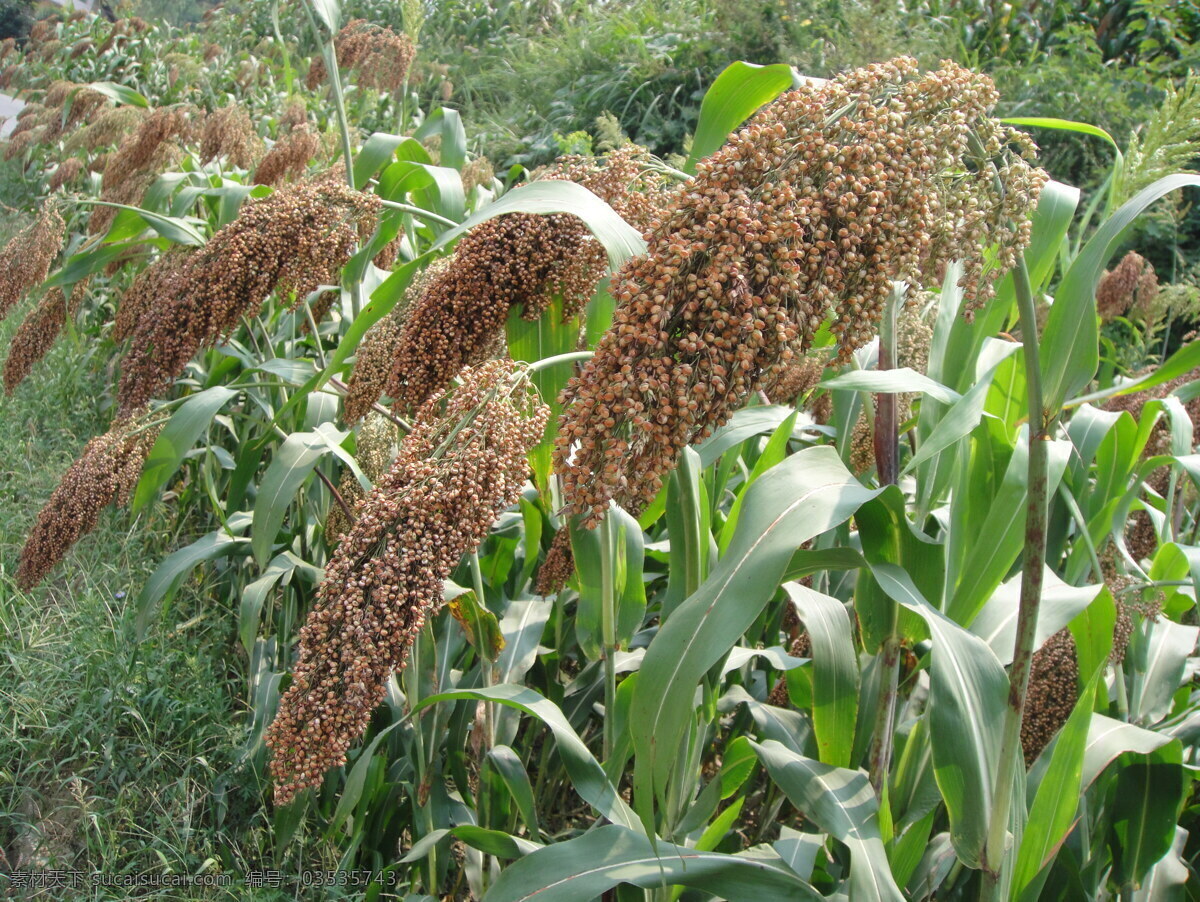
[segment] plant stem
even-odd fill
[[[1038,611],[1041,599],[1045,560],[1048,501],[1048,441],[1053,419],[1044,409],[1038,348],[1036,313],[1028,271],[1022,256],[1014,271],[1014,284],[1024,347],[1029,422],[1026,525],[1020,597],[1013,660],[1009,676],[1010,686],[1003,727],[998,770],[993,790],[991,818],[983,858],[984,868],[981,899],[998,899],[1000,887],[1000,871],[1004,860],[1017,766],[1022,766],[1020,733],[1033,655]]]
[[[322,33],[311,8],[311,0],[306,0],[304,6],[310,26],[322,50],[329,76],[331,89],[340,133],[347,184],[352,190],[356,188],[353,171],[353,150],[336,52],[335,35],[331,32],[326,40],[322,40]],[[352,317],[357,318],[362,306],[362,297],[361,284],[356,279],[351,286],[351,295]]]
[[[877,798],[882,798],[890,767],[894,741],[894,726],[897,697],[900,650],[900,638],[898,634],[898,604],[889,598],[890,623],[889,630],[879,653],[883,683],[869,759],[869,773]],[[897,396],[893,393],[880,393],[875,396],[875,413],[873,443],[880,485],[896,485],[898,478]],[[877,368],[882,371],[893,368],[896,361],[896,329],[897,309],[904,296],[904,287],[897,285],[888,299],[880,325],[878,359]]]
[[[616,612],[615,567],[613,519],[611,508],[599,526],[601,559],[601,626],[603,649],[605,711],[603,725],[603,759],[608,762],[614,747],[616,679],[615,661],[616,643]]]

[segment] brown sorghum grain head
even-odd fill
[[[59,288],[52,289],[44,294],[37,305],[26,317],[13,335],[3,369],[3,381],[6,394],[12,394],[16,387],[31,372],[34,365],[43,358],[53,345],[68,318],[73,318],[77,312],[85,292],[87,284],[86,280],[76,284],[68,300]]]
[[[302,790],[321,785],[325,772],[344,763],[347,751],[366,726],[372,710],[382,699],[389,676],[404,665],[409,647],[427,616],[442,604],[442,584],[463,554],[478,548],[496,517],[518,499],[528,471],[526,455],[543,434],[548,412],[524,382],[514,385],[512,362],[495,361],[464,374],[463,382],[443,405],[434,401],[422,408],[389,470],[358,505],[356,522],[333,552],[307,623],[301,632],[299,657],[293,671],[293,682],[281,698],[278,714],[266,733],[277,804],[287,804]]]
[[[74,156],[61,162],[50,176],[48,182],[51,191],[57,191],[76,180],[85,169],[84,161]]]
[[[861,478],[875,467],[873,416],[874,410],[874,396],[870,395],[869,400],[864,399],[863,408],[850,436],[849,464],[851,472]],[[870,405],[870,411],[866,408]]]
[[[30,226],[17,234],[0,252],[0,319],[4,318],[12,307],[22,299],[29,290],[42,282],[46,277],[53,262],[63,245],[67,225],[52,202],[46,205],[38,219]]]
[[[31,147],[41,142],[45,129],[44,125],[29,130],[11,134],[4,146],[4,160],[11,160],[22,155]]]
[[[511,308],[518,307],[526,319],[538,319],[556,295],[563,299],[564,317],[574,315],[591,297],[607,270],[606,253],[578,218],[563,214],[543,216],[516,212],[480,223],[459,241],[450,264],[442,276],[432,281],[411,307],[398,344],[390,378],[384,390],[400,405],[416,406],[443,389],[464,365],[480,362],[496,347]],[[603,163],[576,157],[563,158],[541,177],[575,181],[595,193],[635,224],[645,224],[666,195],[658,177],[642,168],[640,150],[632,147],[611,153]]]
[[[564,525],[556,534],[538,571],[535,589],[536,594],[543,597],[557,594],[566,584],[574,572],[574,562],[569,529]]]
[[[1064,628],[1050,637],[1034,655],[1021,729],[1021,740],[1026,766],[1032,763],[1064,724],[1072,712],[1078,699],[1078,665],[1075,642],[1069,630]]]
[[[919,286],[953,260],[962,260],[968,311],[990,296],[993,278],[1010,266],[1029,238],[1029,215],[1046,177],[1009,148],[1032,154],[1032,142],[988,116],[997,96],[990,80],[946,61],[937,71],[921,75],[914,60],[899,58],[788,92],[764,108],[719,151],[699,163],[695,179],[681,189],[647,235],[648,253],[630,260],[614,280],[615,317],[593,357],[567,386],[555,454],[569,514],[582,514],[594,525],[614,500],[635,515],[656,495],[682,447],[711,435],[760,386],[764,372],[808,348],[821,323],[829,320],[843,357],[869,340],[895,279]],[[1003,192],[994,187],[997,168]]]
[[[479,156],[473,158],[464,165],[461,172],[461,177],[464,189],[468,194],[477,186],[489,186],[495,177],[494,168],[486,156]]]
[[[793,405],[813,390],[823,377],[828,358],[821,354],[811,354],[798,356],[775,366],[763,376],[763,390],[773,404]]]
[[[242,316],[256,316],[268,295],[293,293],[298,302],[323,283],[333,282],[352,252],[361,226],[375,221],[380,201],[330,179],[315,179],[281,188],[268,197],[246,203],[236,219],[213,236],[207,245],[188,255],[171,276],[169,288],[137,318],[122,365],[118,392],[121,412],[136,410],[170,385],[201,346],[221,339],[240,323]]]
[[[210,43],[205,46],[203,54],[203,58],[205,62],[211,62],[221,56],[224,52],[222,47],[216,43]]]
[[[357,70],[357,85],[393,93],[401,89],[415,53],[412,42],[405,34],[397,34],[390,29],[357,18],[349,22],[336,36],[335,47],[339,67],[344,70]],[[328,74],[323,57],[313,58],[307,78],[307,87],[312,91],[328,78]]]
[[[111,102],[107,96],[87,86],[78,86],[68,97],[69,110],[65,110],[65,115],[60,113],[51,120],[47,138],[52,140],[73,131],[80,123],[91,120],[100,108]]]
[[[202,165],[223,156],[234,166],[244,169],[252,169],[261,149],[261,141],[256,133],[247,110],[239,104],[233,103],[210,113],[205,117],[201,135],[200,158]]]
[[[191,110],[183,107],[171,107],[156,110],[143,118],[133,133],[124,138],[115,152],[110,157],[103,173],[101,200],[116,203],[136,205],[161,171],[181,152],[173,139],[189,136],[192,129]],[[93,211],[89,223],[89,230],[93,235],[106,231],[115,217],[116,209],[108,206],[96,206]]]
[[[113,337],[115,341],[122,342],[131,337],[144,313],[169,296],[177,289],[173,282],[183,268],[185,262],[195,251],[191,248],[176,245],[167,250],[139,273],[119,301],[113,324]]]
[[[80,538],[94,530],[102,509],[112,503],[122,505],[127,502],[140,476],[142,466],[157,436],[157,429],[148,428],[140,415],[122,418],[114,422],[107,433],[91,440],[68,470],[40,513],[21,552],[16,578],[17,585],[27,590],[40,582]]]
[[[310,161],[317,155],[321,148],[321,138],[305,126],[300,126],[292,129],[278,139],[269,151],[265,154],[255,170],[253,180],[254,184],[276,185],[286,180],[298,178],[304,174]]]
[[[319,325],[326,318],[341,299],[341,289],[330,289],[321,293],[311,304],[312,319]],[[311,334],[311,329],[307,316],[301,326],[301,333],[306,334]]]
[[[278,130],[281,135],[302,126],[308,127],[308,110],[304,99],[300,97],[293,97],[287,101],[279,120]]]
[[[95,120],[72,134],[66,141],[64,147],[67,152],[73,153],[79,150],[94,150],[113,145],[122,139],[145,118],[146,114],[143,109],[133,106],[120,106],[101,113]]]
[[[1105,322],[1128,313],[1143,292],[1149,295],[1157,294],[1157,281],[1153,267],[1140,255],[1130,250],[1112,271],[1105,271],[1098,284],[1096,291],[1097,310]]]
[[[403,295],[388,313],[367,331],[357,349],[355,364],[347,386],[347,393],[343,400],[344,418],[347,422],[354,422],[362,418],[382,396],[391,373],[400,337],[412,299],[420,297],[428,285],[441,277],[451,265],[447,258],[440,258],[414,278]]]

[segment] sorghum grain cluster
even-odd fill
[[[396,348],[392,372],[384,390],[400,405],[416,406],[443,389],[463,366],[477,363],[488,356],[500,339],[510,308],[519,307],[525,319],[538,319],[556,295],[563,299],[564,315],[571,316],[587,303],[608,267],[604,250],[578,218],[567,214],[537,215],[516,212],[483,222],[461,239],[444,274],[430,283],[411,307]],[[576,157],[565,158],[540,176],[544,178],[576,181],[599,196],[635,225],[648,225],[651,212],[661,204],[665,191],[658,176],[641,167],[642,153],[633,147],[611,153],[604,162]]]
[[[67,320],[75,317],[85,293],[87,284],[86,280],[75,285],[68,300],[61,289],[54,288],[46,292],[37,305],[26,317],[13,335],[3,369],[3,381],[6,394],[11,394],[52,347]]]
[[[80,456],[70,467],[40,513],[21,552],[16,578],[17,584],[26,590],[40,582],[64,557],[76,542],[95,528],[101,511],[111,503],[121,506],[127,503],[139,479],[144,461],[156,439],[158,430],[147,426],[140,412],[136,415],[118,418],[106,433],[89,441]]]
[[[682,447],[712,434],[762,383],[763,373],[807,349],[816,330],[828,319],[844,355],[868,341],[895,279],[919,286],[953,260],[962,260],[968,309],[988,298],[993,278],[1010,266],[1029,238],[1029,215],[1046,177],[1016,152],[1032,155],[1032,142],[987,115],[997,99],[991,80],[946,61],[937,71],[920,75],[915,60],[898,59],[793,90],[764,108],[720,150],[699,164],[695,179],[682,189],[647,237],[649,252],[628,262],[616,279],[617,315],[581,374],[567,385],[555,456],[570,514],[586,514],[590,525],[600,520],[611,498],[635,515],[654,497]]]
[[[335,37],[335,49],[339,68],[356,70],[358,85],[387,92],[396,92],[402,88],[415,53],[412,42],[405,34],[397,34],[390,29],[361,19],[349,21]],[[329,77],[323,56],[313,58],[307,77],[307,86],[312,91]]]
[[[17,234],[0,252],[0,319],[4,318],[29,290],[42,282],[46,277],[53,262],[63,245],[66,228],[65,222],[54,205],[48,204],[33,224]]]
[[[1068,719],[1078,699],[1078,663],[1074,639],[1069,630],[1064,628],[1050,637],[1042,647],[1034,653],[1021,730],[1021,740],[1026,766],[1032,763]]]
[[[292,129],[280,137],[262,159],[255,170],[253,180],[254,184],[276,185],[284,181],[298,178],[304,174],[310,161],[317,155],[321,148],[321,138],[302,124]]]
[[[236,220],[216,233],[205,246],[182,257],[175,268],[167,264],[153,278],[162,282],[161,291],[148,306],[142,301],[132,330],[130,346],[123,359],[119,391],[120,410],[127,413],[144,405],[151,397],[167,388],[201,346],[219,340],[239,324],[242,316],[255,316],[272,291],[302,299],[321,283],[333,281],[353,250],[361,226],[373,226],[379,205],[377,198],[353,190],[336,181],[324,178],[305,181],[279,190],[268,197],[245,204]],[[142,298],[150,296],[146,285],[139,291]]]
[[[388,676],[403,666],[409,648],[426,617],[442,604],[442,584],[463,554],[478,548],[498,514],[518,499],[527,474],[526,454],[542,435],[548,412],[524,382],[514,383],[513,363],[496,360],[467,373],[444,405],[434,401],[423,407],[390,468],[358,506],[356,521],[334,551],[317,594],[317,602],[301,632],[299,658],[267,736],[277,804],[288,804],[300,790],[320,785],[326,771],[345,763],[347,749],[366,727],[371,711],[383,697]]]
[[[1101,278],[1096,291],[1097,309],[1102,319],[1106,322],[1118,316],[1122,316],[1135,307],[1143,309],[1152,303],[1158,292],[1158,282],[1154,267],[1135,251],[1129,251],[1112,271],[1106,270]]]

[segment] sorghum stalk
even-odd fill
[[[1037,617],[1041,599],[1045,558],[1048,497],[1048,440],[1054,418],[1044,408],[1038,348],[1036,312],[1028,271],[1022,254],[1013,272],[1024,350],[1029,418],[1028,431],[1027,508],[1023,568],[1013,661],[1009,676],[1010,686],[1003,728],[998,771],[993,789],[992,812],[983,858],[984,867],[981,900],[998,899],[1000,886],[1000,871],[1004,858],[1017,767],[1021,762],[1021,727],[1034,651]]]
[[[305,0],[304,7],[314,35],[320,44],[329,74],[330,82],[341,139],[347,184],[353,191],[355,187],[353,169],[353,152],[335,46],[335,34],[331,29],[328,40],[323,41],[321,32],[311,6],[311,0]],[[351,304],[353,317],[357,317],[362,307],[361,285],[356,279],[351,286]]]
[[[898,633],[898,603],[888,598],[890,627],[879,653],[883,684],[869,760],[871,781],[878,797],[882,796],[887,779],[893,750],[895,713],[898,685],[900,641]],[[874,446],[879,483],[883,485],[896,485],[898,478],[897,396],[893,393],[878,393],[875,399]],[[877,368],[882,371],[892,369],[896,361],[896,337],[897,305],[902,303],[905,292],[898,284],[888,301],[880,321],[879,347]]]
[[[599,525],[600,534],[601,566],[601,626],[603,649],[605,715],[603,722],[603,757],[606,762],[610,759],[614,745],[616,683],[615,655],[616,651],[616,611],[615,572],[617,563],[615,557],[615,536],[612,510]]]

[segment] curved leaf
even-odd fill
[[[207,428],[216,414],[230,399],[238,394],[238,390],[224,386],[214,386],[189,397],[172,415],[149,453],[133,498],[131,509],[135,514],[151,501],[179,468],[188,452]]]
[[[557,179],[537,181],[514,189],[439,238],[433,249],[441,248],[480,223],[504,214],[522,212],[538,214],[566,213],[579,217],[605,248],[611,268],[616,269],[630,257],[644,252],[645,245],[639,233],[629,225],[605,202],[583,186],[572,182]]]
[[[647,837],[622,827],[611,825],[597,828],[576,839],[547,846],[515,862],[503,872],[485,897],[485,902],[576,902],[598,898],[620,883],[647,888],[675,885],[691,886],[734,902],[762,902],[763,898],[818,901],[823,897],[782,862],[777,853],[735,856],[697,850],[659,841],[656,848]]]
[[[413,709],[414,713],[441,701],[468,699],[492,701],[522,710],[542,721],[553,733],[558,750],[577,793],[613,823],[640,830],[640,823],[608,779],[602,768],[572,727],[558,706],[530,688],[511,685],[499,685],[483,689],[465,689],[433,695],[420,701]]]
[[[904,900],[903,896],[890,871],[878,824],[878,802],[865,772],[832,766],[794,754],[778,742],[768,741],[761,744],[750,742],[775,783],[803,814],[850,849],[851,855],[850,893],[855,900]]]
[[[767,472],[747,490],[737,530],[726,553],[697,591],[675,609],[648,647],[631,706],[631,724],[636,751],[635,784],[647,800],[665,785],[692,711],[694,692],[704,674],[731,649],[776,591],[793,553],[802,543],[847,519],[859,506],[878,493],[861,486],[846,469],[832,447],[824,446],[801,450]]]
[[[729,135],[761,107],[773,100],[795,83],[795,73],[787,64],[758,65],[736,60],[718,75],[704,96],[690,154],[684,168],[686,172],[693,173],[699,160],[718,150],[726,141]]]

